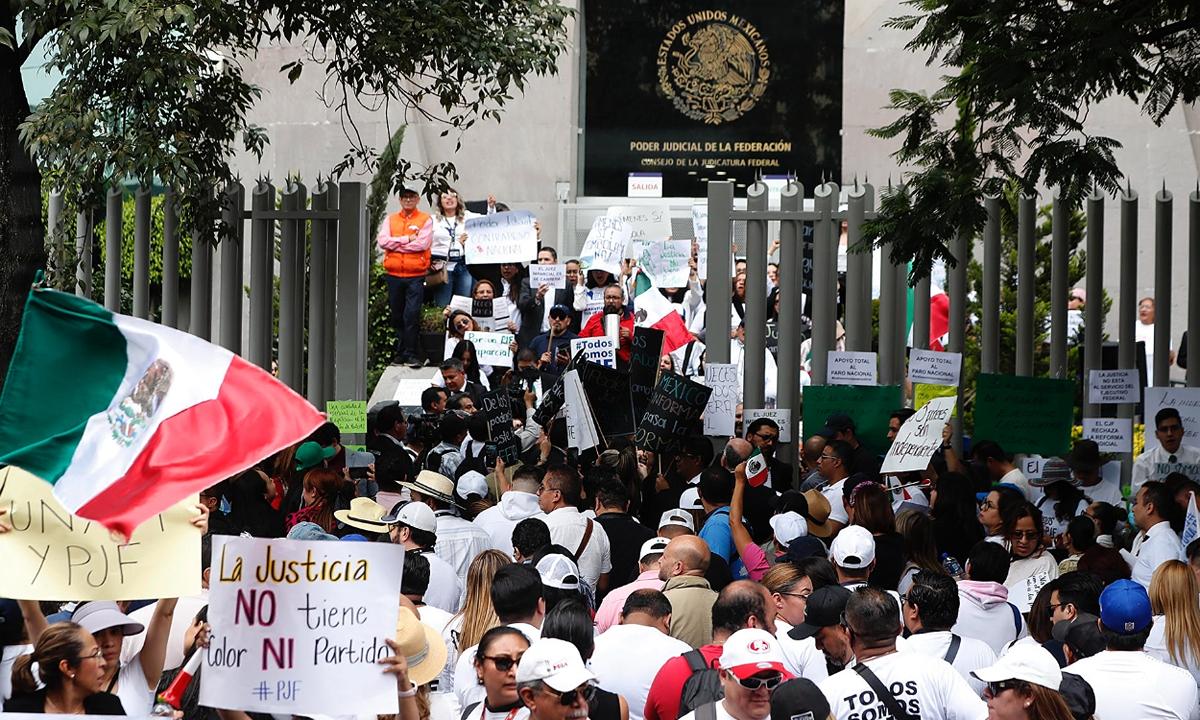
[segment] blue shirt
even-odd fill
[[[730,507],[726,506],[713,511],[706,520],[698,536],[707,543],[712,553],[720,556],[730,564],[736,555],[736,550],[733,540],[729,522]]]

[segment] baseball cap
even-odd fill
[[[1028,479],[1031,486],[1044,487],[1056,482],[1067,482],[1073,484],[1077,484],[1074,478],[1074,474],[1067,462],[1058,458],[1049,458],[1043,465],[1040,477],[1032,477]]]
[[[782,513],[770,517],[768,523],[772,529],[776,540],[784,548],[797,538],[808,535],[807,522],[802,515],[793,511]]]
[[[1039,645],[1028,643],[1016,643],[991,666],[975,670],[970,673],[982,682],[999,682],[1007,680],[1019,680],[1042,686],[1054,691],[1058,691],[1062,681],[1062,673],[1056,660],[1048,651]]]
[[[704,508],[699,498],[698,488],[694,487],[689,487],[681,495],[679,508],[683,510],[700,510]]]
[[[640,561],[644,561],[648,556],[656,554],[662,554],[669,543],[669,538],[657,537],[651,538],[643,543],[640,549],[638,557]]]
[[[571,315],[571,310],[567,305],[559,303],[552,306],[549,311],[549,317],[569,318]]]
[[[1075,656],[1080,659],[1094,655],[1106,649],[1106,643],[1097,624],[1097,616],[1086,613],[1079,613],[1074,619],[1059,621],[1053,625],[1051,634],[1054,639],[1067,645]]]
[[[472,470],[465,473],[458,479],[455,492],[459,497],[465,500],[469,499],[470,494],[476,495],[482,498],[488,496],[488,488],[485,476],[477,471]]]
[[[524,653],[518,665],[516,679],[518,683],[541,681],[556,691],[563,692],[573,690],[586,683],[595,681],[597,677],[586,668],[578,650],[574,645],[563,640],[552,638],[541,638],[534,641]]]
[[[318,465],[323,461],[332,457],[338,451],[332,446],[326,448],[317,443],[312,441],[308,441],[301,444],[297,449],[295,455],[295,466],[297,471],[301,471],[309,469]]]
[[[562,554],[550,553],[541,558],[536,565],[536,569],[541,579],[543,586],[567,590],[580,590],[580,572],[576,563]]]
[[[669,526],[680,526],[685,527],[689,530],[694,532],[695,527],[693,518],[686,510],[678,509],[671,509],[663,512],[658,527],[660,529]]]
[[[826,418],[824,427],[817,434],[828,439],[833,438],[837,433],[855,430],[855,424],[853,420],[849,415],[842,413],[835,413],[830,415]]]
[[[746,679],[761,672],[769,670],[781,673],[789,680],[792,676],[785,667],[782,651],[776,638],[761,628],[746,628],[737,631],[730,635],[724,644],[719,662],[721,668],[730,672],[740,679]]]
[[[391,525],[396,524],[404,525],[414,529],[433,533],[436,532],[436,517],[432,509],[423,502],[397,503],[389,514],[382,518],[381,522]]]
[[[801,640],[814,636],[823,628],[838,625],[845,610],[848,601],[852,593],[847,589],[839,585],[831,585],[817,589],[809,596],[805,613],[804,622],[793,627],[788,634],[792,639]]]
[[[288,532],[286,538],[290,540],[311,541],[335,541],[339,539],[335,536],[326,532],[318,525],[312,522],[305,521],[295,524]]]
[[[358,533],[353,533],[342,536],[339,541],[348,542],[369,542],[369,539],[363,535]]]
[[[120,611],[114,601],[91,601],[79,605],[72,613],[71,620],[90,633],[94,634],[109,628],[119,628],[123,635],[136,635],[144,631],[145,627]]]
[[[875,560],[875,541],[869,530],[857,525],[849,525],[841,530],[834,539],[831,548],[831,557],[835,564],[844,568],[859,569],[868,567]]]
[[[1095,714],[1096,706],[1096,700],[1094,690],[1084,678],[1076,674],[1063,671],[1062,680],[1059,690],[1073,718],[1077,720],[1091,720]]]
[[[824,695],[812,681],[804,678],[796,678],[779,685],[771,695],[771,711],[770,720],[824,720],[830,716],[830,707]]]
[[[1152,622],[1152,608],[1146,589],[1132,580],[1122,579],[1109,584],[1100,595],[1101,620],[1104,626],[1111,631],[1124,635],[1134,634],[1143,630]]]

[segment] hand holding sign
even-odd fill
[[[942,443],[944,427],[950,418],[956,402],[956,397],[935,398],[909,418],[902,426],[886,456],[881,468],[881,473],[919,471],[924,471],[928,466],[931,457]]]

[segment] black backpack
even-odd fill
[[[682,687],[677,718],[685,715],[702,706],[722,700],[724,695],[720,679],[720,672],[709,665],[699,650],[692,650],[682,655],[692,672]]]

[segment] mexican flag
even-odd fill
[[[634,288],[634,313],[635,325],[659,329],[664,332],[662,353],[669,353],[691,341],[693,337],[686,327],[680,314],[675,310],[675,306],[657,291],[650,277],[638,269],[635,273]]]
[[[756,447],[746,461],[745,473],[749,484],[754,487],[762,486],[769,477],[769,469],[766,457]]]
[[[302,440],[325,420],[308,402],[267,373],[230,352],[181,331],[110,312],[88,300],[54,290],[34,288],[27,299],[17,345],[0,398],[0,463],[16,466],[52,484],[54,494],[67,509],[129,537],[139,524],[193,494],[241,471],[273,453]]]

